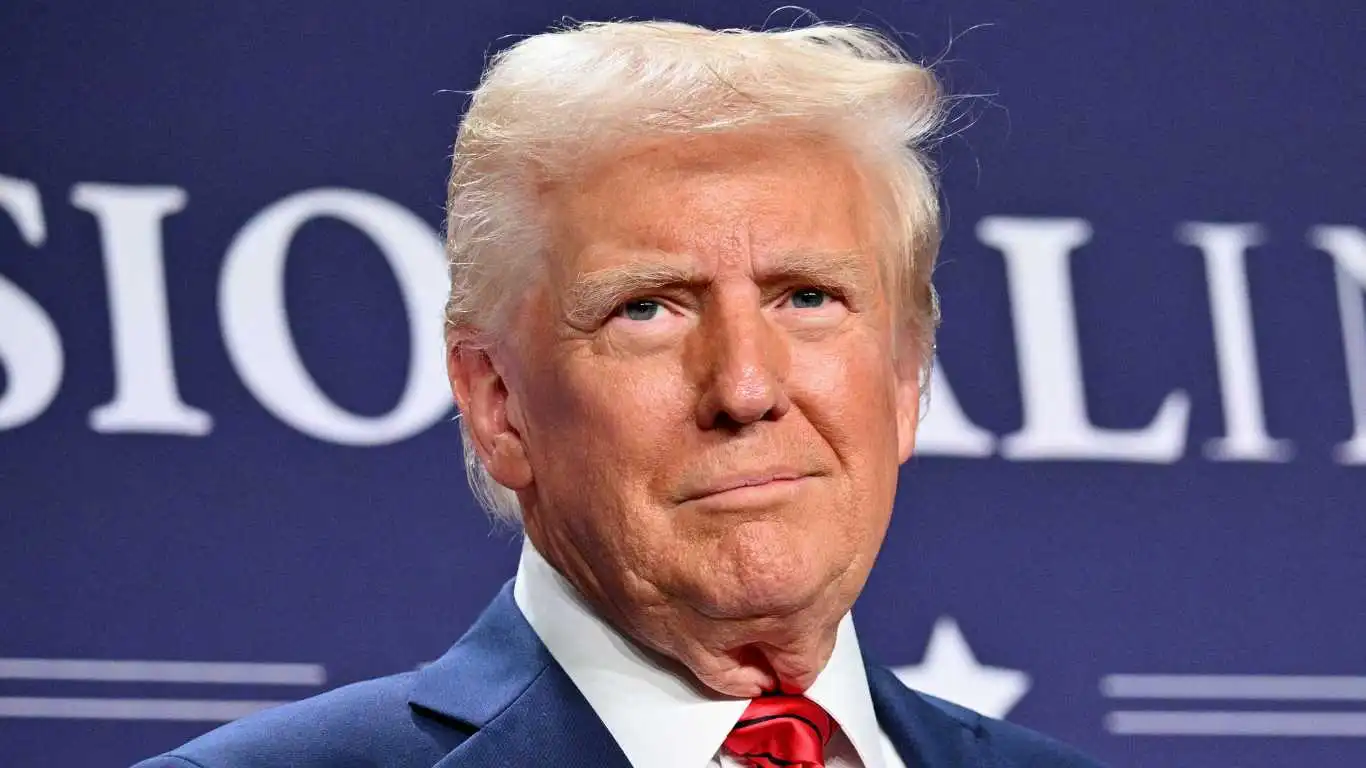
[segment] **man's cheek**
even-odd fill
[[[690,390],[676,373],[662,365],[656,364],[648,366],[642,365],[617,371],[597,382],[605,406],[627,422],[643,428],[651,424],[658,423],[691,408]]]
[[[601,361],[590,364],[572,367],[558,375],[557,392],[550,397],[555,403],[554,407],[564,421],[573,422],[579,427],[590,426],[610,427],[614,420],[624,412],[630,412],[625,402],[634,398],[631,383],[636,374],[628,370],[617,370],[618,366],[604,365]]]
[[[854,355],[845,354],[827,356],[805,362],[806,366],[802,375],[803,388],[813,395],[819,397],[838,412],[861,409],[876,411],[887,398],[884,384],[886,377],[878,374],[880,366],[868,355]]]

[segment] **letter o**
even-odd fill
[[[445,380],[441,311],[448,283],[441,243],[433,231],[410,211],[382,197],[358,190],[322,188],[300,192],[277,201],[248,220],[227,249],[219,289],[219,312],[227,351],[242,381],[259,402],[278,419],[317,439],[348,445],[381,445],[403,440],[430,427],[450,410],[451,402]],[[305,222],[322,216],[341,220],[366,234],[377,245],[397,279],[409,321],[410,359],[404,393],[388,414],[364,417],[344,410],[327,398],[304,367],[290,330],[284,292],[285,266],[291,239]]]

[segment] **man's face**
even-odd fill
[[[911,455],[918,404],[917,370],[894,362],[915,358],[908,340],[894,337],[894,309],[879,264],[874,208],[851,155],[828,142],[773,133],[664,140],[602,162],[570,182],[541,190],[552,228],[548,273],[523,306],[510,345],[494,358],[506,388],[506,413],[527,465],[519,491],[528,535],[545,555],[619,621],[638,626],[653,612],[685,610],[710,619],[774,618],[813,608],[841,616],[861,589],[886,531],[899,465]]]

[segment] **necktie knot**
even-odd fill
[[[752,701],[725,741],[723,748],[750,768],[775,768],[779,766],[799,766],[803,768],[824,768],[824,750],[838,728],[833,719],[818,705],[803,696],[779,694],[763,696]]]

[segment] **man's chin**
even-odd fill
[[[828,600],[829,584],[797,584],[785,579],[757,579],[751,578],[728,585],[724,590],[711,589],[709,594],[695,605],[696,610],[707,618],[720,621],[761,623],[769,619],[777,621],[818,608]]]

